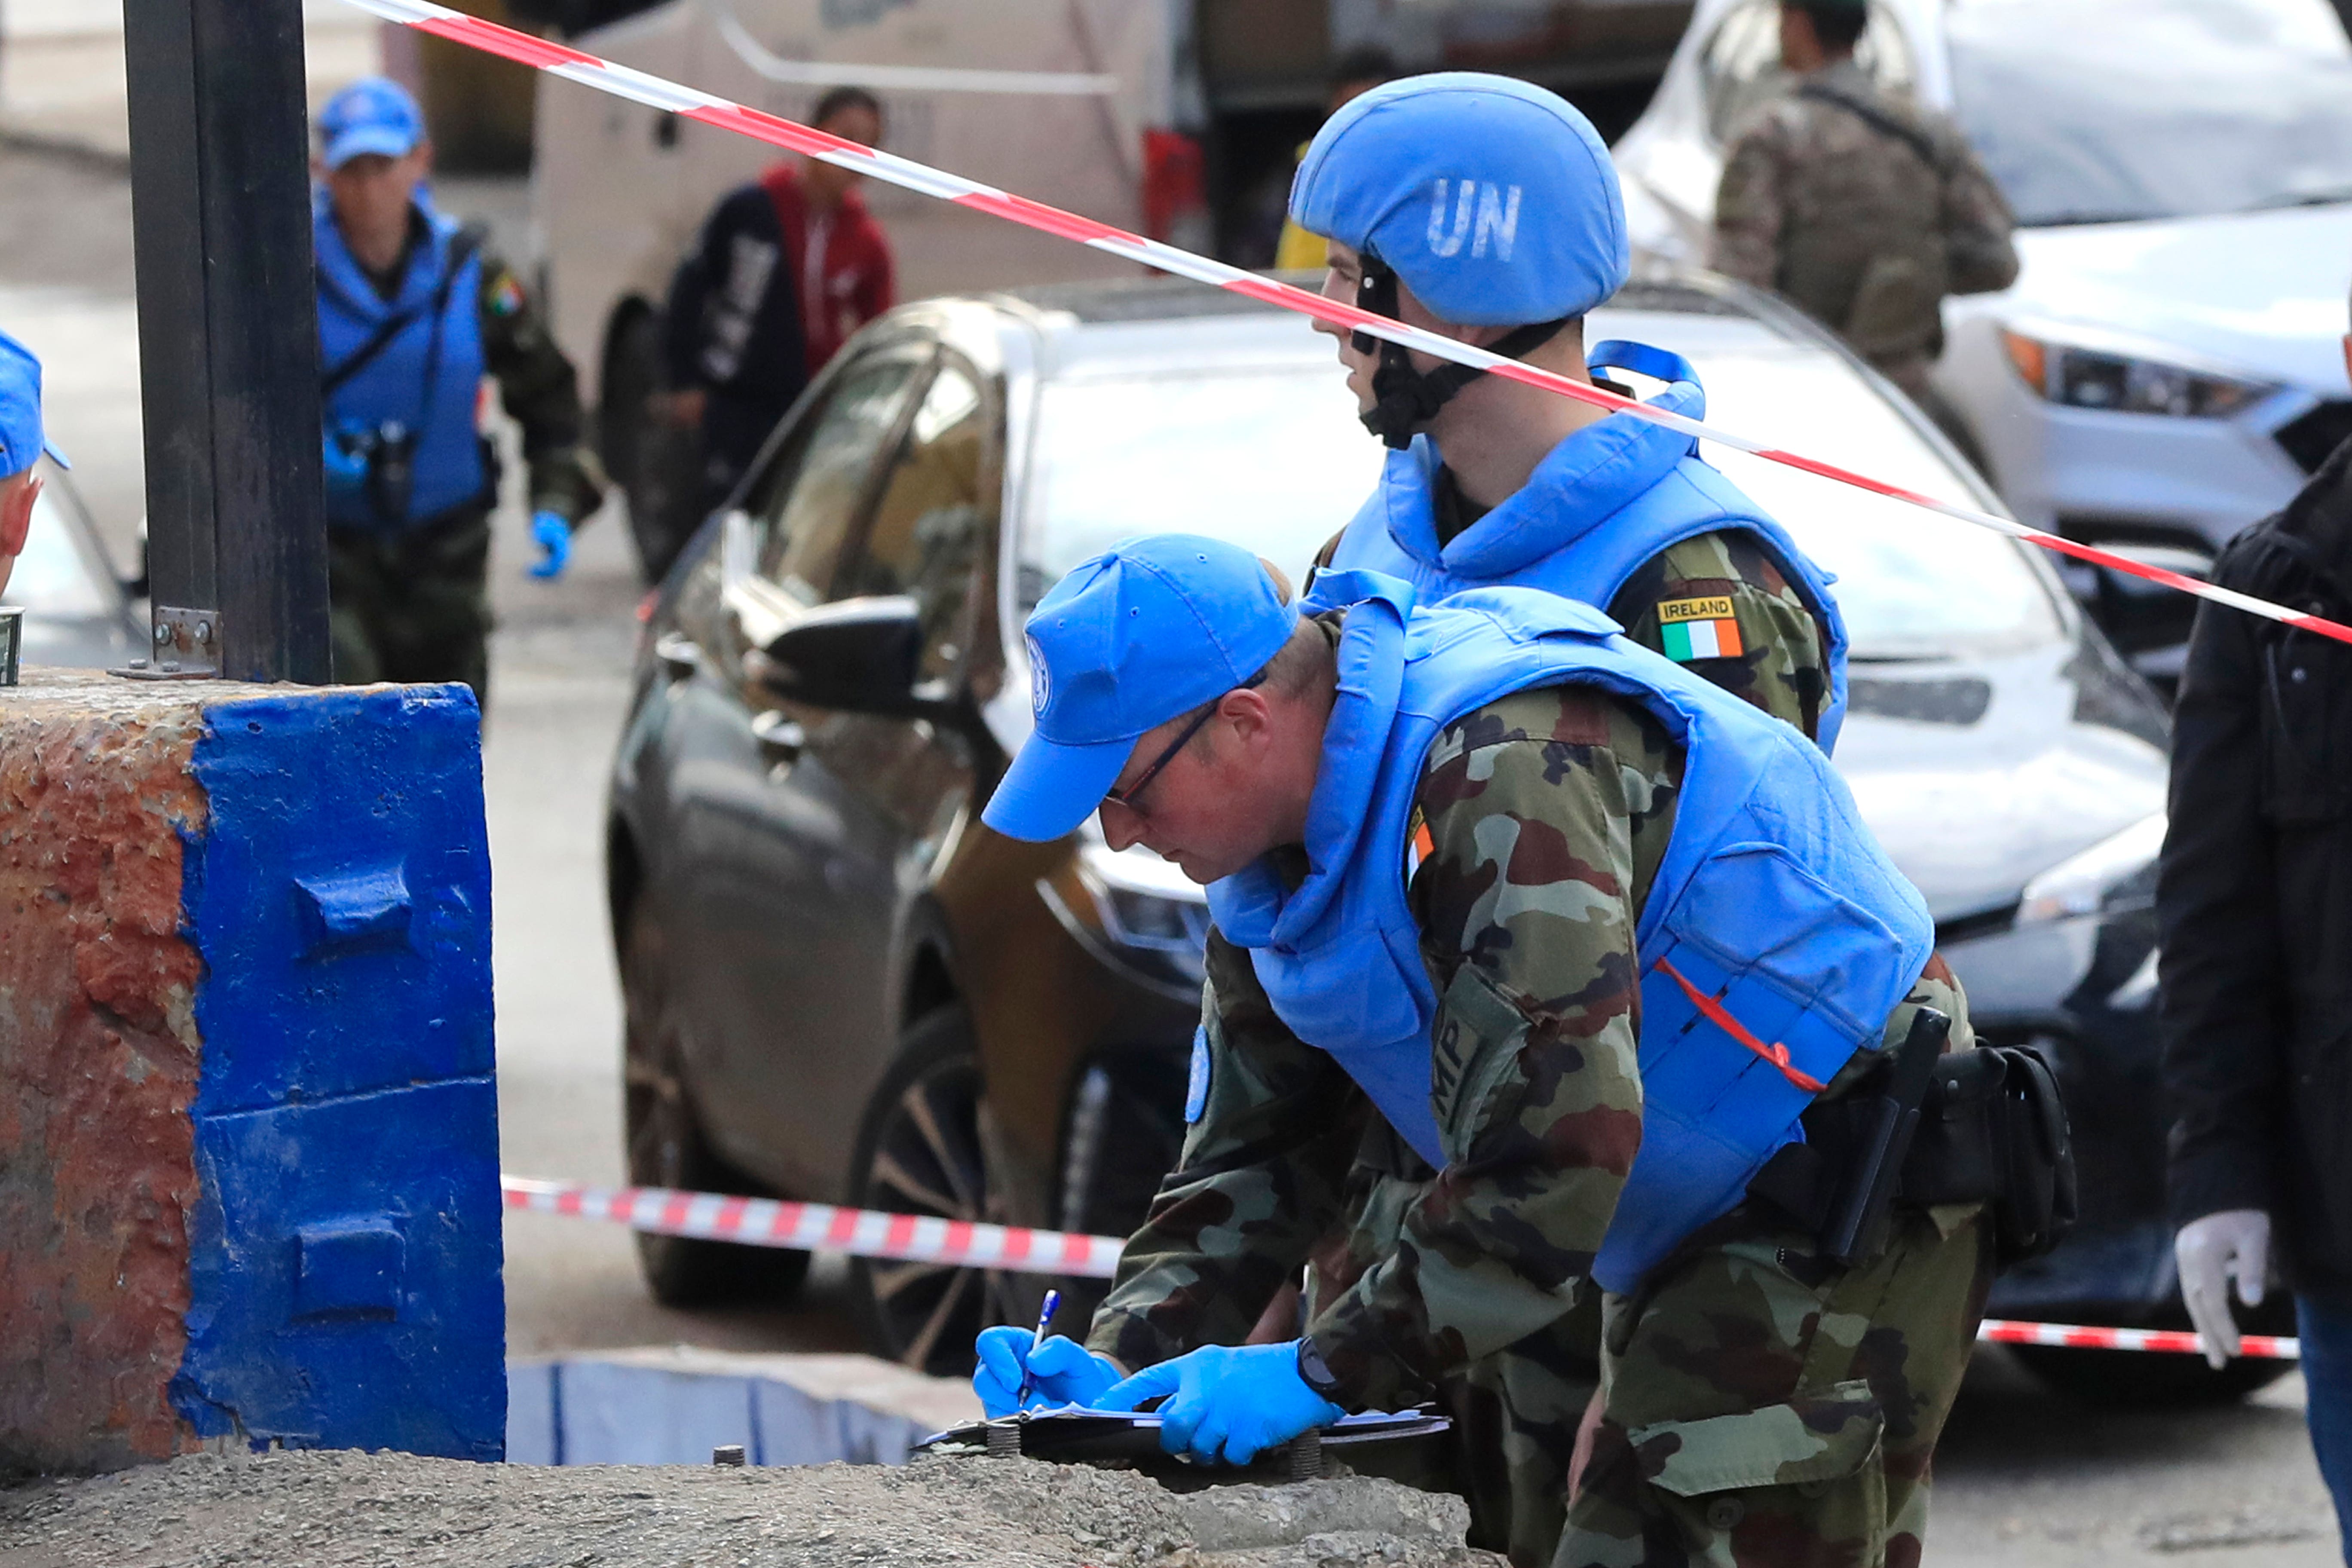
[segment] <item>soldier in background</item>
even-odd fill
[[[1928,385],[1928,370],[1944,347],[1939,304],[1945,296],[2004,289],[2017,278],[2012,215],[1998,188],[1951,121],[1882,90],[1853,57],[1868,21],[1866,0],[1780,0],[1781,58],[1791,86],[1762,109],[1737,136],[1725,164],[1716,207],[1715,269],[1784,297],[1832,329],[1950,430],[1956,423]]]
[[[478,420],[483,378],[498,381],[504,407],[520,426],[530,480],[535,577],[552,578],[567,566],[574,528],[602,503],[603,473],[583,445],[575,374],[516,275],[467,229],[436,209],[425,184],[434,154],[418,105],[397,83],[373,77],[344,89],[321,111],[314,237],[320,346],[333,676],[340,683],[462,681],[486,700],[489,615],[487,573],[499,475]]]

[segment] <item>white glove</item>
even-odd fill
[[[2268,1214],[2256,1208],[2211,1213],[2183,1226],[2175,1238],[2176,1263],[2183,1298],[2208,1363],[2218,1371],[2240,1352],[2241,1339],[2228,1302],[2228,1279],[2235,1277],[2239,1300],[2250,1309],[2263,1302],[2267,1277],[2271,1228]]]

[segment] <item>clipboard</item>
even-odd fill
[[[1244,1467],[1207,1467],[1170,1455],[1160,1446],[1161,1419],[1156,1413],[1102,1410],[1073,1405],[957,1426],[915,1444],[914,1452],[933,1455],[984,1455],[1036,1458],[1046,1462],[1139,1468],[1167,1479],[1184,1478],[1226,1481],[1315,1479],[1325,1473],[1328,1460],[1360,1450],[1426,1441],[1451,1431],[1451,1419],[1425,1409],[1400,1413],[1369,1412],[1347,1416],[1330,1426],[1313,1431]]]

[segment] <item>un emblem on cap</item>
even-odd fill
[[[1027,657],[1031,665],[1033,713],[1041,717],[1051,699],[1051,675],[1042,648],[1034,635],[1025,637]]]

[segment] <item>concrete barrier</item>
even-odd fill
[[[505,1403],[490,967],[489,886],[475,703],[459,687],[313,689],[203,683],[150,685],[37,669],[0,697],[0,1468],[56,1472],[105,1469],[210,1446],[364,1447],[494,1460],[503,1450]]]

